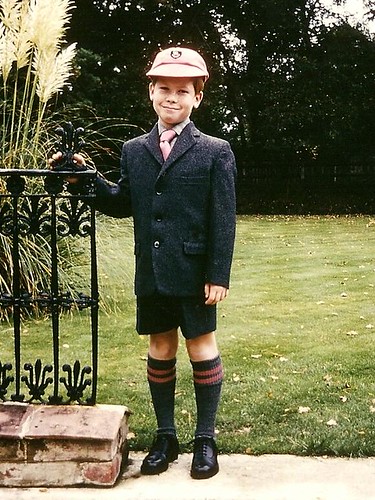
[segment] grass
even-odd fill
[[[375,456],[375,390],[372,347],[375,339],[375,317],[374,297],[375,275],[375,227],[369,217],[265,217],[246,216],[238,218],[236,247],[230,294],[227,300],[220,305],[218,338],[225,368],[225,382],[217,425],[219,447],[222,451],[253,454],[272,453],[292,453],[306,455]],[[133,269],[132,232],[130,221],[114,221],[103,217],[98,220],[99,261],[104,307],[100,319],[100,361],[98,402],[127,405],[133,412],[130,423],[132,449],[144,449],[150,444],[155,424],[146,379],[147,339],[137,335],[134,330],[135,303],[132,294]],[[181,442],[187,444],[194,434],[195,408],[190,366],[182,341],[179,354],[176,402],[176,421]],[[87,336],[76,333],[87,328],[85,314],[66,316],[62,333],[63,354],[68,357],[87,350]],[[33,355],[38,355],[47,331],[46,321],[30,322],[24,325],[33,341]],[[9,325],[2,324],[0,338],[0,349],[7,352]]]

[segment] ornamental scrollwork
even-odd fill
[[[84,366],[81,371],[81,363],[77,360],[74,364],[73,370],[69,364],[63,365],[63,371],[67,372],[67,377],[61,377],[60,382],[64,384],[66,388],[67,392],[67,396],[69,397],[69,402],[78,402],[82,404],[82,399],[85,391],[87,387],[91,385],[92,382],[91,379],[85,379],[86,375],[90,374],[92,370],[90,366]]]
[[[69,235],[76,236],[87,236],[91,234],[91,218],[86,204],[76,198],[72,198],[64,201],[60,204],[59,209],[57,231],[59,236],[65,236]]]
[[[40,359],[38,359],[33,367],[29,362],[24,365],[24,369],[29,372],[29,376],[25,375],[21,377],[21,381],[25,382],[26,386],[28,387],[31,398],[28,402],[31,402],[35,400],[39,401],[42,403],[46,403],[46,401],[43,397],[45,393],[46,388],[53,383],[53,378],[46,375],[53,371],[52,366],[48,364],[42,367],[42,363]]]
[[[9,385],[14,381],[14,377],[7,374],[8,371],[9,373],[12,369],[12,364],[8,363],[2,364],[0,361],[0,398],[2,401],[6,401],[6,393],[7,395]]]

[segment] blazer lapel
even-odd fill
[[[191,121],[183,130],[172,149],[168,159],[164,161],[159,145],[159,136],[157,123],[153,128],[146,139],[145,146],[152,155],[161,166],[161,169],[159,175],[164,175],[167,170],[184,154],[197,142],[197,137],[201,134]]]
[[[162,168],[159,175],[164,175],[167,170],[173,166],[175,162],[177,162],[179,158],[187,152],[190,148],[196,144],[197,140],[197,136],[199,136],[199,132],[194,126],[191,121],[183,130],[173,147],[169,156],[166,161],[162,163]]]
[[[160,165],[163,165],[164,161],[159,145],[159,138],[158,127],[156,123],[146,139],[145,145],[148,150],[157,161]]]

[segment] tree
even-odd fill
[[[369,161],[373,156],[368,123],[373,123],[373,61],[374,41],[362,26],[351,27],[342,17],[332,26],[326,25],[327,10],[320,0],[244,0],[240,2],[189,0],[94,1],[80,0],[73,18],[70,39],[90,53],[81,53],[80,62],[81,70],[70,95],[71,99],[91,103],[101,116],[121,117],[143,129],[149,129],[155,118],[148,99],[145,73],[157,48],[173,44],[183,44],[201,51],[207,60],[211,75],[202,105],[194,119],[201,128],[210,133],[228,138],[236,151],[240,171],[245,173],[251,166],[267,162],[277,166],[281,174],[283,166],[295,165],[298,170],[301,161],[332,161],[333,157],[347,163],[360,154],[363,161]]]

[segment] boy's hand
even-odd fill
[[[50,164],[52,171],[54,168],[63,159],[63,155],[60,151],[56,153],[52,155],[52,157],[48,160],[49,166]],[[85,166],[86,164],[84,159],[82,155],[76,153],[76,154],[73,155],[73,161],[79,166]],[[74,184],[78,182],[78,178],[73,175],[71,176],[66,179],[70,184]]]
[[[52,156],[48,161],[52,169],[63,159],[63,155],[60,151],[56,153],[52,155]],[[73,155],[73,161],[79,166],[85,166],[86,164],[84,159],[82,155],[77,153]]]
[[[208,305],[214,305],[220,302],[226,298],[228,294],[228,289],[224,287],[218,285],[210,284],[212,283],[208,283],[206,284],[205,285],[205,297],[206,299],[205,304]]]

